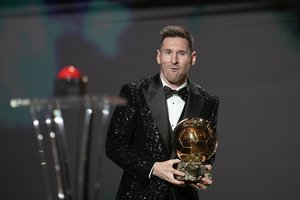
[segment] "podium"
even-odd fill
[[[71,96],[55,98],[49,98],[41,99],[37,98],[31,99],[11,99],[10,103],[12,108],[27,107],[32,118],[33,129],[37,144],[37,148],[38,152],[47,194],[47,200],[100,200],[101,185],[102,165],[104,155],[104,146],[107,126],[112,112],[115,106],[127,104],[125,100],[118,97],[108,96],[92,96],[87,95],[83,96]]]

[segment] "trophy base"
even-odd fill
[[[183,176],[176,176],[175,178],[178,180],[188,182],[193,182],[197,183],[198,182],[202,182],[201,179],[203,178],[207,178],[212,179],[212,175],[209,169],[204,165],[200,162],[190,162],[182,161],[177,165],[176,169],[185,173],[185,175]]]

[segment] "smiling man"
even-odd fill
[[[201,87],[192,82],[188,77],[189,68],[196,63],[196,53],[194,50],[194,41],[192,36],[185,28],[178,26],[165,26],[160,33],[160,47],[157,51],[157,62],[160,66],[160,72],[156,75],[127,84],[123,85],[120,92],[120,96],[127,99],[127,105],[117,107],[112,116],[108,130],[106,144],[106,154],[110,159],[123,169],[123,173],[118,192],[117,199],[138,199],[177,200],[181,199],[194,200],[198,199],[198,189],[205,189],[212,184],[212,180],[207,178],[202,178],[202,183],[192,184],[177,180],[174,176],[184,176],[183,172],[176,170],[173,166],[181,161],[176,158],[171,145],[172,132],[179,121],[186,118],[199,117],[209,120],[213,128],[216,131],[219,100],[218,97],[211,95]],[[214,157],[206,162],[208,168],[212,168]]]

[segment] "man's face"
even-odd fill
[[[185,39],[177,37],[166,37],[163,41],[161,49],[157,50],[157,63],[161,65],[161,74],[163,79],[168,83],[175,88],[183,84],[186,80],[190,66],[195,64],[196,58],[196,52],[190,52],[188,45],[188,41]]]

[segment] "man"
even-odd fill
[[[159,32],[161,36],[160,47],[157,51],[157,62],[160,66],[160,72],[154,76],[150,77],[124,85],[121,89],[120,96],[126,98],[128,102],[126,106],[120,106],[115,109],[108,130],[106,144],[106,153],[108,157],[124,170],[117,195],[117,199],[155,199],[159,200],[174,199],[188,199],[186,200],[198,199],[198,189],[204,189],[212,183],[212,179],[202,178],[202,182],[197,184],[187,184],[174,178],[174,175],[183,176],[184,173],[173,168],[173,165],[179,162],[179,159],[174,159],[171,141],[171,137],[172,131],[180,120],[191,117],[199,117],[204,118],[210,121],[214,129],[216,129],[218,107],[219,101],[217,97],[211,95],[202,88],[188,79],[188,73],[191,66],[195,64],[196,60],[196,53],[194,50],[194,43],[192,35],[182,27],[178,26],[167,26]],[[178,91],[183,88],[187,88],[185,97],[181,97],[177,94],[166,97],[167,91],[164,91],[164,85]],[[210,169],[213,160],[211,158],[206,164]]]

